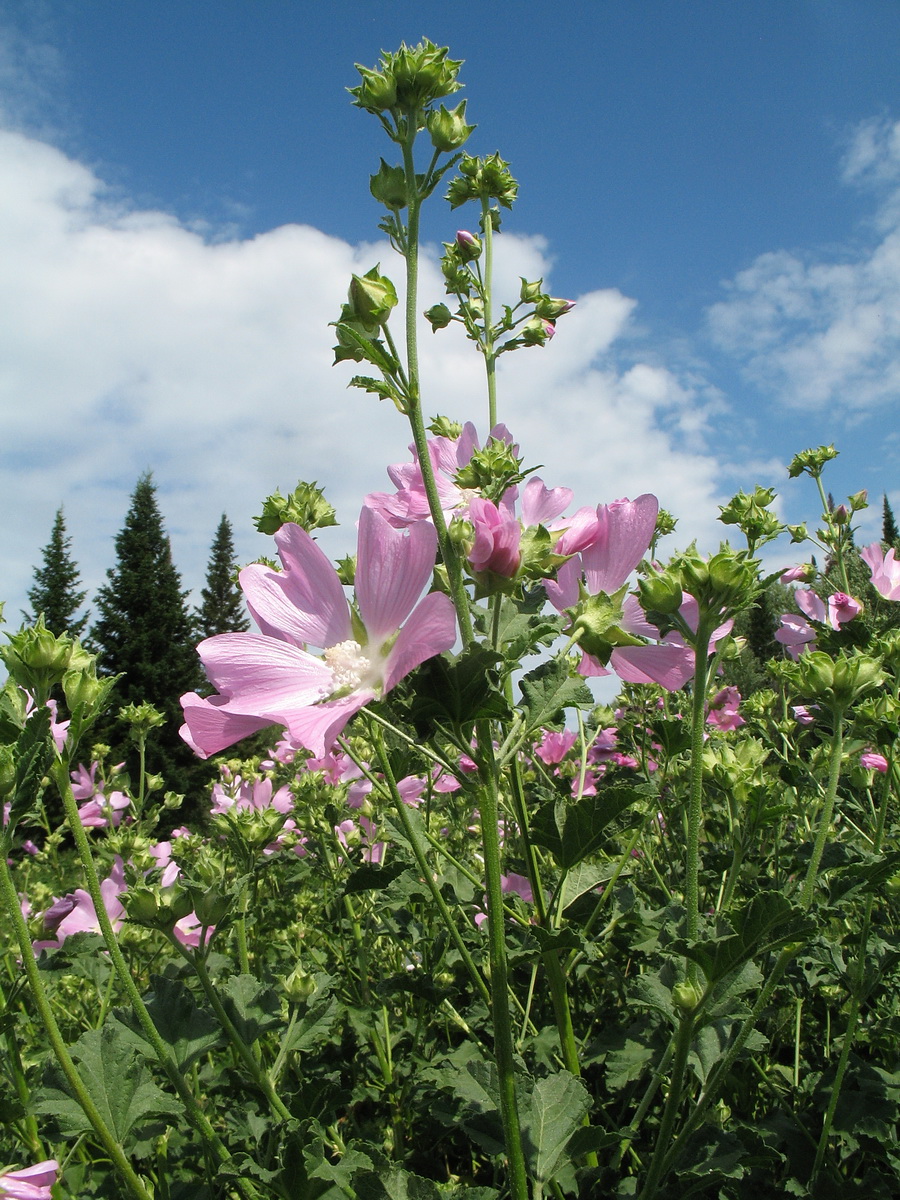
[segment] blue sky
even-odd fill
[[[877,535],[882,491],[900,511],[900,125],[900,7],[892,0],[583,1],[554,9],[538,3],[302,3],[297,0],[57,0],[0,4],[0,235],[6,282],[0,349],[0,503],[17,517],[0,530],[7,617],[16,620],[57,507],[62,502],[86,586],[101,584],[135,479],[151,467],[185,584],[198,587],[219,513],[229,512],[244,560],[267,550],[251,526],[263,496],[302,477],[324,482],[349,527],[365,492],[384,487],[384,463],[403,460],[408,439],[397,414],[344,390],[348,372],[330,368],[329,332],[351,272],[381,265],[400,274],[378,237],[367,177],[390,147],[373,119],[353,108],[344,89],[357,81],[352,63],[375,64],[380,50],[428,36],[462,59],[474,153],[502,152],[520,181],[520,201],[505,222],[500,277],[543,274],[554,293],[580,300],[548,349],[509,357],[501,387],[501,413],[549,484],[570,484],[583,504],[654,489],[682,521],[673,543],[715,542],[717,504],[760,481],[777,487],[788,520],[816,516],[812,489],[786,479],[784,466],[796,450],[833,439],[842,451],[828,481],[836,495],[868,486],[874,503],[864,535]],[[483,423],[478,365],[458,341],[426,336],[433,410]],[[433,203],[425,237],[446,240],[466,218]],[[426,271],[422,308],[442,297],[438,276]],[[335,536],[335,553],[353,541],[349,529]]]

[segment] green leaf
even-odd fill
[[[406,401],[401,397],[399,390],[391,383],[384,380],[378,380],[371,377],[361,376],[355,376],[348,382],[348,387],[357,387],[369,393],[377,395],[381,400],[389,399],[403,412]]]
[[[595,864],[579,863],[564,876],[559,907],[564,910],[582,895],[602,884],[606,884],[616,871],[618,864],[614,862]],[[632,873],[627,868],[619,873],[619,878],[626,877]]]
[[[87,1030],[71,1049],[87,1092],[118,1141],[122,1143],[133,1128],[151,1117],[182,1115],[181,1105],[155,1085],[145,1063],[134,1046],[128,1034],[117,1021],[111,1021],[98,1030]],[[68,1085],[58,1068],[51,1070],[48,1086],[42,1089],[34,1106],[37,1114],[55,1117],[62,1137],[76,1137],[93,1129],[80,1106],[68,1090]]]
[[[569,1072],[563,1070],[536,1080],[532,1089],[529,1110],[522,1116],[523,1147],[532,1176],[541,1183],[549,1182],[557,1173],[566,1158],[568,1141],[579,1128],[590,1107],[590,1098],[582,1082]]]
[[[558,615],[545,612],[546,596],[543,588],[536,588],[525,593],[523,597],[502,596],[498,626],[498,644],[507,662],[518,664],[524,656],[551,642],[557,637],[563,626],[563,619]],[[476,623],[480,631],[487,636],[493,617],[491,610],[480,610]]]
[[[222,1001],[227,1013],[244,1041],[249,1044],[255,1041],[264,1033],[281,1023],[281,1006],[277,995],[272,988],[262,984],[252,975],[242,974],[228,979],[223,989]]]
[[[595,795],[588,795],[571,804],[552,802],[543,806],[536,815],[532,829],[533,840],[550,851],[559,866],[570,870],[598,849],[603,839],[604,831],[619,815],[636,802],[655,795],[653,788],[630,785],[610,785],[604,787]]]
[[[154,1024],[163,1041],[170,1047],[180,1068],[184,1070],[214,1046],[222,1041],[222,1030],[212,1014],[198,1006],[190,990],[180,981],[153,974],[150,978],[151,993],[144,999]],[[130,1010],[117,1010],[115,1016],[143,1041],[145,1034]]]
[[[435,724],[459,728],[481,718],[507,719],[510,715],[509,706],[499,687],[497,664],[502,661],[501,655],[475,643],[457,656],[443,655],[430,659],[420,668],[416,678],[417,687],[410,717],[419,733],[426,732]]]
[[[570,677],[568,662],[558,658],[542,664],[523,677],[519,685],[523,695],[522,706],[526,715],[525,731],[532,732],[556,721],[565,709],[571,707],[588,708],[593,706],[594,698],[584,679]]]
[[[734,933],[730,932],[724,921],[720,923],[727,931],[689,943],[682,939],[674,941],[671,948],[698,963],[702,969],[708,983],[715,983],[749,959],[771,951],[791,942],[807,940],[815,928],[815,922],[779,892],[763,892],[757,894],[745,907],[732,914]]]
[[[285,1052],[302,1052],[311,1050],[326,1043],[340,1014],[340,1006],[337,999],[326,992],[321,995],[314,994],[305,1013],[296,1021],[283,1040],[281,1050]]]
[[[49,708],[45,705],[38,708],[30,715],[25,726],[13,745],[13,755],[15,763],[15,778],[6,833],[11,833],[18,821],[33,812],[42,790],[42,781],[55,756],[55,749],[50,733],[51,716]]]
[[[344,894],[351,894],[365,891],[376,890],[381,891],[408,869],[407,863],[401,862],[394,862],[387,866],[380,866],[369,863],[364,864],[354,871],[348,880],[344,888]]]

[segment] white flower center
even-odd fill
[[[335,692],[347,689],[352,691],[358,688],[371,668],[370,660],[362,654],[362,648],[356,640],[347,640],[324,650],[324,661],[332,670]]]

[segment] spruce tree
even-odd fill
[[[164,714],[167,723],[153,734],[148,744],[148,768],[165,773],[166,788],[183,792],[192,774],[193,755],[177,735],[183,720],[179,699],[184,692],[196,689],[202,679],[187,598],[172,559],[170,542],[157,503],[155,486],[149,471],[138,480],[122,530],[115,539],[117,565],[107,572],[108,581],[96,594],[98,617],[91,630],[91,641],[99,656],[99,668],[105,673],[122,675],[115,692],[122,704],[149,702]],[[104,738],[133,766],[133,756],[123,727],[118,723],[102,730]]]
[[[56,512],[49,543],[42,550],[43,566],[35,569],[33,587],[27,592],[33,614],[22,613],[27,624],[31,624],[43,613],[45,627],[58,637],[66,632],[75,637],[80,636],[88,621],[88,613],[76,616],[87,594],[86,590],[79,590],[80,572],[70,555],[71,538],[67,535],[63,507]]]
[[[227,516],[223,514],[212,543],[206,576],[206,586],[201,590],[202,604],[197,611],[197,635],[204,638],[227,632],[245,632],[251,628],[246,616],[241,592],[235,580],[235,558],[232,528]]]
[[[887,494],[884,494],[883,501],[883,527],[882,540],[890,547],[896,549],[900,548],[900,535]]]

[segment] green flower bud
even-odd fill
[[[793,458],[788,468],[789,477],[794,478],[805,472],[813,478],[819,478],[827,462],[837,457],[839,452],[835,450],[833,445],[821,446],[816,449],[809,449],[799,453]]]
[[[459,165],[460,175],[451,182],[446,198],[453,209],[471,200],[494,199],[503,207],[511,208],[516,198],[518,185],[508,169],[508,163],[496,153],[486,158],[476,158],[464,155]]]
[[[351,320],[356,320],[366,329],[382,326],[387,322],[391,311],[398,303],[397,293],[392,282],[379,274],[380,263],[361,277],[353,274],[349,290],[349,314]]]
[[[291,522],[299,525],[310,534],[314,529],[337,525],[335,509],[324,497],[324,493],[315,482],[311,483],[300,481],[292,493],[286,498],[277,491],[265,500],[262,514],[254,519],[258,532],[273,535],[283,524]]]
[[[526,346],[544,346],[555,334],[555,326],[553,322],[534,315],[523,326],[519,336],[522,344]]]
[[[375,114],[391,109],[397,104],[397,92],[395,82],[388,74],[366,68],[358,64],[354,64],[362,77],[362,82],[358,87],[347,89],[355,98],[355,105]]]
[[[678,612],[684,598],[681,580],[673,574],[666,572],[639,578],[638,585],[640,603],[645,612],[672,615]]]
[[[535,306],[535,315],[551,321],[555,320],[560,316],[572,310],[575,305],[574,301],[553,298],[548,296],[541,296]]]
[[[867,490],[863,489],[849,497],[849,502],[852,512],[860,511],[868,507]]]
[[[306,1001],[317,991],[317,985],[313,976],[298,966],[291,974],[281,980],[281,986],[288,1000],[295,1003]]]
[[[460,437],[464,428],[461,423],[454,421],[445,416],[437,416],[428,424],[428,430],[434,435],[448,438],[454,440]]]
[[[461,86],[456,80],[463,60],[449,60],[447,47],[440,48],[426,38],[416,46],[408,48],[404,43],[395,54],[386,56],[383,61],[386,73],[392,76],[396,87],[396,106],[407,112],[411,112],[457,91]]]
[[[459,230],[456,236],[456,244],[458,249],[460,261],[465,264],[479,258],[482,251],[481,239],[467,230]]]
[[[436,150],[443,153],[451,153],[457,150],[466,142],[476,126],[466,124],[465,119],[466,102],[464,99],[454,110],[448,111],[442,104],[438,110],[431,111],[426,118],[426,127]]]
[[[205,890],[194,887],[188,889],[193,911],[202,925],[210,927],[215,926],[220,926],[234,904],[234,895],[223,892],[214,885]]]
[[[680,1011],[686,1013],[692,1012],[696,1009],[702,998],[702,992],[697,986],[687,981],[675,985],[672,990],[672,998],[674,1006]]]
[[[451,311],[445,304],[439,303],[425,311],[424,315],[431,325],[433,332],[447,327],[453,319]]]
[[[537,302],[542,296],[543,279],[533,282],[526,281],[525,277],[520,277],[521,281],[520,296],[521,301],[526,304],[532,304]]]
[[[804,523],[793,525],[787,525],[786,528],[790,535],[792,544],[798,544],[807,540],[808,536],[807,525]]]
[[[140,704],[130,704],[122,707],[118,712],[119,719],[131,726],[132,733],[136,736],[145,736],[151,729],[161,727],[165,722],[165,715],[151,704],[145,702]]]
[[[370,190],[375,200],[382,204],[390,210],[396,213],[408,205],[408,193],[405,174],[402,166],[389,166],[382,157],[380,167],[378,172],[370,177]]]

